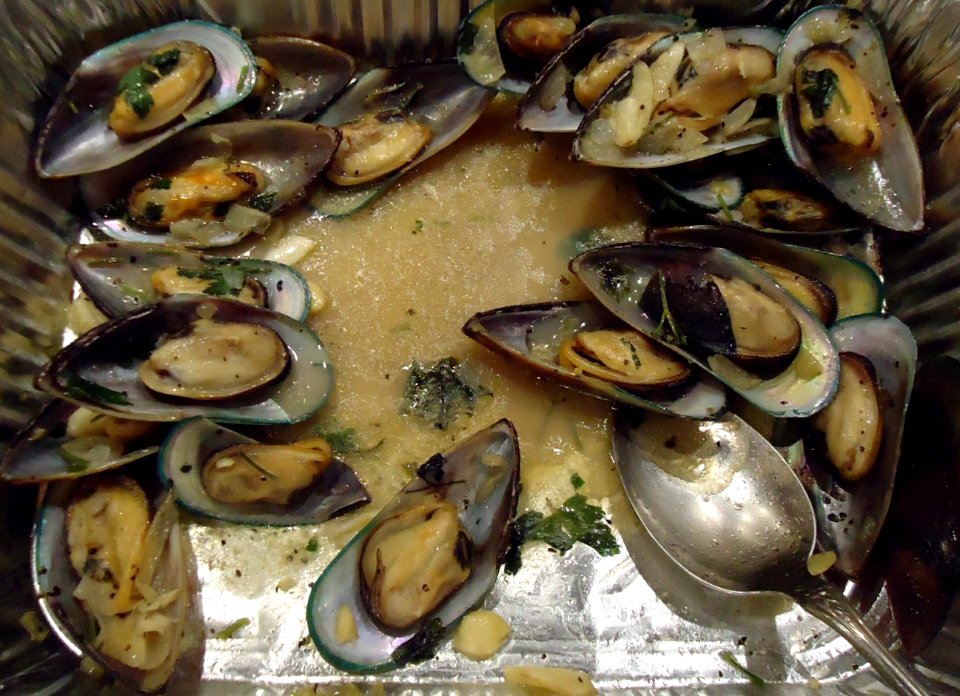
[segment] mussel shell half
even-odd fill
[[[451,144],[472,126],[496,94],[479,86],[470,80],[455,62],[432,63],[373,69],[354,82],[349,89],[324,111],[315,122],[333,128],[360,117],[369,111],[368,99],[379,90],[401,84],[420,85],[402,111],[415,122],[429,129],[432,135],[430,142],[406,165],[380,179],[356,186],[339,186],[323,181],[306,201],[306,207],[319,217],[345,217],[363,208],[379,196],[406,172]]]
[[[107,317],[118,317],[164,299],[157,293],[150,279],[157,270],[171,266],[187,269],[202,269],[210,266],[210,261],[228,266],[240,264],[249,269],[248,277],[258,282],[264,289],[266,297],[266,308],[303,322],[309,312],[311,299],[309,288],[304,278],[292,267],[273,261],[206,256],[195,252],[162,245],[112,241],[81,245],[72,245],[66,253],[74,275],[87,295]]]
[[[324,658],[339,669],[360,673],[380,672],[401,666],[392,657],[395,650],[417,637],[418,627],[394,634],[385,633],[366,609],[360,593],[359,560],[366,538],[383,520],[437,496],[457,506],[464,529],[468,530],[474,544],[473,571],[468,580],[419,624],[440,622],[442,632],[455,624],[462,615],[479,603],[495,582],[506,545],[507,524],[515,512],[519,490],[520,457],[516,433],[510,421],[503,420],[471,436],[441,455],[436,455],[421,466],[416,477],[367,525],[357,534],[328,566],[314,584],[308,604],[307,619],[311,637]],[[348,607],[356,620],[359,638],[353,642],[341,644],[335,638],[336,617],[342,606]]]
[[[269,61],[277,71],[276,81],[268,97],[253,114],[254,118],[269,119],[304,120],[314,115],[334,97],[352,78],[355,68],[354,59],[347,54],[328,45],[300,37],[278,36],[265,36],[250,39],[248,43],[255,55]]]
[[[69,562],[67,540],[67,510],[74,495],[83,485],[90,485],[91,478],[50,483],[41,490],[31,541],[31,571],[33,585],[41,611],[53,631],[66,648],[79,657],[90,657],[127,684],[140,691],[158,691],[164,684],[146,685],[144,672],[122,664],[104,655],[90,644],[92,619],[73,595],[79,581]],[[152,555],[151,565],[156,563],[155,586],[160,589],[184,588],[179,596],[168,609],[170,618],[182,626],[194,618],[191,606],[195,580],[188,557],[188,549],[183,539],[176,506],[171,493],[159,497],[151,523],[153,533],[148,537],[146,557]],[[166,670],[174,670],[172,663]]]
[[[648,32],[665,32],[671,34],[692,30],[694,23],[692,19],[678,16],[655,14],[609,15],[596,20],[577,33],[562,51],[551,59],[537,75],[535,80],[526,91],[518,107],[517,125],[520,130],[538,132],[575,132],[586,111],[572,95],[571,87],[574,76],[590,63],[591,59],[611,42],[621,38],[628,38]]]
[[[573,332],[623,326],[621,322],[596,302],[557,302],[501,308],[479,313],[466,322],[463,328],[464,333],[480,343],[519,361],[555,381],[600,398],[683,417],[700,419],[717,418],[726,410],[725,388],[709,375],[699,372],[691,384],[686,384],[677,390],[667,390],[659,396],[656,392],[640,395],[601,379],[576,373],[536,354],[530,344],[531,332],[535,331],[546,340],[556,341],[556,347]]]
[[[828,463],[819,461],[818,457],[807,457],[813,476],[811,493],[817,519],[818,537],[823,545],[837,552],[836,567],[849,576],[858,575],[875,543],[885,520],[893,493],[905,417],[917,362],[917,344],[908,327],[895,317],[875,315],[855,317],[838,323],[830,330],[838,351],[855,353],[867,359],[873,367],[882,397],[883,440],[878,458],[872,469],[859,481],[847,481]]]
[[[35,162],[38,173],[44,177],[62,177],[89,173],[114,167],[143,153],[175,134],[238,103],[249,94],[255,83],[257,65],[249,48],[236,33],[219,25],[191,20],[166,25],[128,38],[97,51],[82,62],[51,108],[40,135]],[[119,80],[127,71],[166,43],[177,40],[190,41],[207,49],[213,57],[216,71],[204,98],[185,112],[183,116],[157,133],[135,140],[123,141],[108,126],[108,116]]]
[[[80,477],[119,467],[125,464],[158,453],[160,437],[151,437],[148,444],[143,444],[119,457],[91,466],[83,466],[66,460],[59,449],[71,439],[65,432],[65,424],[70,415],[78,408],[74,405],[58,399],[49,404],[16,436],[0,462],[0,479],[14,483],[34,483],[59,479]]]
[[[766,147],[735,154],[728,152],[726,157],[714,157],[675,166],[642,171],[644,176],[664,189],[685,208],[710,218],[723,225],[740,226],[770,234],[801,235],[831,235],[851,232],[863,227],[865,222],[842,206],[834,202],[831,194],[797,170],[782,153],[778,143],[775,149]],[[792,228],[782,223],[775,225],[762,225],[746,219],[740,208],[749,192],[759,188],[788,190],[821,202],[831,214],[830,222],[819,223],[807,222]]]
[[[715,137],[700,147],[686,152],[649,153],[637,148],[621,148],[605,133],[599,133],[594,125],[608,106],[623,99],[629,92],[633,82],[633,72],[628,70],[623,72],[595,102],[580,123],[573,147],[573,158],[604,166],[639,169],[645,169],[675,165],[732,150],[739,150],[759,145],[776,137],[775,129],[739,134],[729,138]],[[723,28],[723,35],[728,45],[754,45],[767,49],[775,56],[780,45],[781,35],[777,29],[765,27]],[[639,59],[649,64],[676,42],[695,35],[675,35],[661,40]]]
[[[726,226],[699,226],[655,229],[651,233],[651,240],[672,243],[688,243],[725,248],[745,258],[759,259],[820,281],[833,291],[837,306],[837,321],[854,316],[881,312],[886,290],[878,275],[867,265],[853,258],[778,241],[758,234]]]
[[[156,421],[178,421],[191,416],[205,416],[229,423],[264,424],[288,424],[304,420],[323,406],[333,389],[333,369],[326,350],[316,335],[304,325],[286,316],[231,300],[195,295],[170,297],[153,306],[110,321],[85,334],[55,356],[36,379],[37,387],[72,402],[109,415]],[[149,390],[139,378],[138,368],[165,336],[179,334],[200,316],[211,314],[215,321],[247,323],[263,326],[275,332],[285,345],[289,356],[289,369],[276,381],[245,395],[214,401],[195,401],[160,397]]]
[[[709,371],[760,409],[774,416],[795,417],[811,415],[825,406],[832,398],[837,388],[839,373],[839,356],[822,324],[757,266],[724,249],[680,245],[631,243],[610,246],[584,253],[570,261],[570,268],[608,309],[632,327],[658,340],[656,324],[640,309],[639,300],[655,271],[663,265],[682,264],[724,277],[741,279],[760,290],[787,310],[801,328],[801,344],[798,352],[787,367],[773,376],[761,377],[748,372],[721,355],[695,355],[684,347],[669,345],[692,362]]]
[[[858,11],[838,6],[817,7],[801,16],[788,30],[778,57],[778,77],[791,85],[798,59],[812,47],[819,44],[837,44],[856,59],[856,69],[867,85],[876,103],[883,139],[880,149],[872,155],[851,161],[840,162],[809,147],[798,122],[796,100],[792,90],[779,94],[778,99],[781,137],[789,157],[803,170],[822,182],[836,198],[860,214],[885,227],[901,231],[916,231],[923,228],[924,202],[922,172],[916,143],[893,86],[882,39],[871,21]]]
[[[178,169],[206,157],[229,157],[254,166],[266,176],[264,192],[275,193],[271,205],[263,212],[274,214],[297,196],[323,169],[335,150],[339,140],[339,133],[324,127],[292,121],[252,121],[201,126],[184,133],[139,158],[116,168],[83,177],[80,183],[81,195],[93,226],[106,236],[125,241],[199,247],[215,247],[231,245],[241,240],[245,233],[224,229],[204,244],[187,240],[179,240],[167,233],[140,227],[119,217],[104,217],[104,209],[119,200],[125,200],[135,184],[151,176]]]
[[[213,499],[206,493],[201,480],[202,465],[213,454],[236,444],[250,444],[258,442],[205,418],[194,418],[177,425],[163,444],[159,458],[159,470],[161,481],[171,485],[180,504],[196,513],[236,523],[277,526],[317,524],[368,503],[370,498],[356,474],[344,463],[334,459],[313,486],[309,494],[289,506],[269,503],[228,504]]]

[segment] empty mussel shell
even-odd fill
[[[194,418],[177,425],[164,443],[159,458],[161,479],[172,486],[179,503],[193,512],[237,523],[276,526],[316,524],[368,503],[370,498],[356,474],[344,462],[331,458],[329,450],[315,463],[308,460],[306,445],[260,445],[257,441],[205,418]],[[208,490],[209,470],[220,470],[221,474],[229,468],[245,469],[236,479],[236,484],[244,487],[245,502],[238,502]],[[246,485],[248,480],[261,480],[272,489],[263,496],[250,495],[255,486]],[[214,457],[219,453],[225,453],[229,448],[235,450],[229,466]],[[275,467],[271,462],[271,456],[285,457],[285,461]],[[232,484],[217,482],[228,489]],[[251,500],[260,496],[264,500]]]
[[[905,416],[917,362],[917,346],[910,329],[894,316],[871,315],[851,318],[837,323],[829,332],[844,362],[842,379],[835,401],[813,418],[812,427],[821,434],[804,438],[805,461],[810,470],[809,485],[817,519],[818,535],[821,545],[837,553],[836,567],[848,576],[858,576],[879,535],[889,507],[896,475]],[[832,456],[839,451],[847,455],[843,462],[832,462]],[[865,370],[852,370],[866,360]],[[851,367],[846,364],[846,356],[852,356]],[[860,461],[868,454],[870,461]]]
[[[651,233],[651,240],[672,243],[688,243],[725,248],[758,264],[799,301],[822,320],[825,325],[853,316],[879,313],[882,308],[885,292],[883,284],[878,275],[867,265],[850,257],[786,243],[740,229],[717,225],[698,226],[654,229]]]
[[[606,16],[596,20],[577,33],[560,53],[554,56],[543,68],[522,98],[518,108],[517,125],[521,130],[539,132],[575,132],[586,111],[617,75],[658,40],[668,35],[689,31],[695,26],[692,19],[677,16],[657,14],[626,14]]]
[[[305,279],[292,267],[272,261],[210,256],[162,245],[110,241],[69,247],[67,257],[74,275],[85,292],[103,313],[112,318],[120,316],[154,303],[172,294],[189,293],[228,297],[284,314],[299,321],[305,320],[310,308],[310,291]]]
[[[178,519],[177,509],[171,493],[162,494],[151,506],[137,482],[127,477],[102,475],[50,484],[42,491],[32,537],[32,580],[41,610],[56,635],[73,654],[91,658],[127,684],[145,693],[162,690],[174,672],[181,652],[181,637],[191,614],[193,575]],[[118,588],[108,600],[99,581],[120,569],[136,571],[122,587],[124,607],[115,607],[121,600]],[[93,606],[123,608],[127,613],[105,614],[96,619],[87,611]],[[99,497],[98,504],[82,509],[83,500]],[[111,544],[117,548],[99,548]]]
[[[778,80],[791,87],[778,96],[781,138],[789,156],[799,167],[823,183],[836,198],[860,214],[890,229],[913,232],[923,228],[924,199],[922,174],[916,142],[893,86],[882,40],[873,23],[859,11],[839,6],[822,6],[803,14],[787,32],[778,59]]]
[[[89,173],[114,167],[147,151],[173,135],[206,118],[239,103],[253,88],[256,76],[256,63],[250,50],[237,34],[221,26],[201,21],[182,21],[138,34],[106,47],[86,58],[75,71],[48,114],[39,138],[35,162],[38,173],[44,177],[62,177]],[[134,139],[123,139],[111,129],[108,117],[122,80],[131,69],[150,57],[153,52],[173,42],[186,42],[207,51],[213,63],[213,76],[197,100],[178,116],[156,130]]]
[[[72,402],[109,415],[156,421],[177,421],[192,416],[204,416],[230,423],[267,424],[287,424],[304,420],[324,405],[333,388],[333,369],[320,339],[306,326],[289,317],[233,300],[193,295],[169,297],[159,303],[98,326],[58,353],[36,378],[37,387]],[[188,352],[179,363],[191,378],[216,382],[210,394],[200,393],[192,399],[182,395],[194,393],[186,381],[174,397],[147,387],[139,369],[163,348],[166,357],[175,340],[191,336],[198,326],[217,328],[231,351],[247,351],[249,346],[231,344],[229,332],[234,325],[279,340],[286,364],[280,371],[272,361],[263,368],[276,378],[260,380],[255,360],[263,356],[222,355],[204,348],[195,369]],[[230,380],[222,385],[214,379],[222,373],[225,378],[246,377],[259,386],[220,398],[211,398],[229,391]],[[183,379],[170,365],[166,368],[151,361],[150,379]],[[244,368],[244,375],[234,368],[240,363]]]
[[[763,411],[778,417],[810,416],[828,404],[836,391],[839,374],[838,354],[821,323],[759,267],[724,249],[687,245],[629,243],[605,247],[582,254],[570,261],[570,268],[608,309],[635,329],[669,345],[696,364],[702,366]],[[759,338],[774,336],[773,351],[767,349],[767,340],[762,340],[763,353],[741,351],[736,335],[744,330],[741,320],[762,328]],[[728,299],[711,287],[719,280],[728,287]],[[724,338],[708,338],[716,321]],[[659,303],[659,316],[655,319],[646,310]],[[685,287],[674,287],[669,277],[683,280]],[[707,289],[711,302],[704,305],[702,289]],[[732,323],[731,308],[737,309],[737,321]],[[780,318],[774,326],[773,316]]]
[[[325,44],[300,37],[282,36],[263,36],[249,39],[248,43],[258,62],[258,79],[253,91],[240,106],[250,117],[264,119],[304,120],[314,115],[348,84],[355,70],[354,60],[348,54]]]
[[[494,93],[477,85],[467,77],[456,63],[449,62],[374,69],[363,75],[318,118],[317,123],[344,131],[343,140],[328,169],[328,178],[310,196],[305,205],[319,217],[344,217],[363,208],[379,196],[403,174],[452,143],[470,128],[493,98]],[[375,151],[375,156],[364,157],[365,148]]]
[[[715,379],[696,368],[688,369],[675,382],[644,388],[617,383],[599,376],[600,372],[612,373],[602,365],[595,374],[558,364],[558,355],[563,345],[579,333],[627,328],[597,302],[556,302],[502,308],[479,313],[466,322],[463,328],[465,334],[484,345],[517,360],[553,380],[600,398],[678,416],[701,419],[719,417],[726,409],[725,389]],[[642,361],[631,344],[619,341],[633,351],[628,367],[638,363],[647,364],[646,355]],[[685,365],[685,360],[671,352],[670,356]]]
[[[731,150],[756,146],[777,136],[771,96],[775,90],[775,56],[780,44],[781,34],[773,28],[716,28],[701,32],[675,35],[660,40],[619,76],[591,107],[579,125],[573,148],[573,158],[605,166],[643,169],[675,165]],[[770,114],[765,113],[764,99],[771,99]]]
[[[337,146],[340,137],[333,129],[291,121],[253,121],[202,126],[184,133],[143,156],[114,169],[82,177],[80,185],[82,199],[95,229],[110,237],[124,241],[165,244],[199,248],[233,245],[251,232],[262,232],[270,225],[272,215],[291,202],[323,170]]]
[[[519,489],[520,458],[516,433],[510,421],[502,420],[464,440],[443,454],[436,454],[419,467],[416,477],[368,524],[347,545],[314,583],[308,604],[307,619],[311,637],[324,658],[339,669],[361,673],[386,671],[429,655],[418,648],[434,644],[468,611],[478,604],[495,583],[508,541],[507,526],[515,511]],[[420,532],[431,534],[431,551],[415,548]],[[407,575],[407,583],[392,584],[398,575]],[[415,583],[415,592],[407,592],[410,581]]]
[[[16,436],[0,462],[0,479],[14,483],[30,483],[85,476],[117,467],[157,453],[165,430],[154,423],[125,421],[98,414],[82,426],[76,426],[78,406],[59,400],[53,400]]]

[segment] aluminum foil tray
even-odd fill
[[[588,670],[601,690],[613,693],[747,693],[756,690],[717,656],[748,639],[747,666],[775,676],[766,693],[863,692],[878,686],[872,672],[833,632],[785,601],[766,597],[730,598],[703,587],[671,562],[637,523],[620,525],[623,553],[607,559],[579,547],[560,559],[542,549],[529,549],[520,575],[500,579],[489,601],[512,624],[516,638],[505,652],[487,663],[471,663],[445,647],[435,660],[377,678],[390,693],[511,693],[499,678],[503,665],[534,662]],[[174,19],[200,17],[256,33],[287,33],[320,37],[377,63],[451,55],[457,24],[472,3],[456,0],[4,0],[0,8],[0,202],[0,441],[6,441],[36,412],[44,399],[31,388],[32,376],[61,342],[63,309],[71,286],[62,251],[81,231],[67,210],[73,193],[70,183],[37,181],[29,163],[35,127],[75,65],[87,54],[119,38]],[[950,0],[870,0],[858,2],[883,28],[900,94],[918,135],[927,177],[929,233],[921,238],[881,240],[890,308],[913,327],[925,357],[960,349],[960,2]],[[325,663],[309,642],[303,617],[306,593],[327,559],[286,563],[287,554],[305,543],[305,532],[194,524],[189,533],[200,566],[201,600],[208,627],[221,628],[240,616],[251,618],[251,627],[232,640],[206,640],[200,677],[194,685],[175,690],[207,694],[288,694],[296,684],[337,685],[351,680]],[[52,638],[32,644],[18,620],[34,604],[26,567],[33,489],[0,488],[4,541],[0,553],[0,692],[23,694],[119,693],[77,669],[78,659]],[[953,620],[918,661],[938,682],[937,691],[960,693],[960,657]],[[756,10],[750,20],[794,16],[813,3],[710,1],[697,6],[697,13]],[[890,641],[894,640],[889,610],[882,593],[867,617]],[[686,10],[690,3],[650,0],[651,9]]]

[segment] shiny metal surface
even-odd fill
[[[718,656],[727,649],[768,681],[767,693],[862,693],[877,686],[875,675],[845,642],[807,614],[772,596],[733,595],[706,586],[672,563],[627,507],[606,501],[624,551],[607,559],[579,546],[561,559],[541,548],[529,551],[520,575],[502,579],[486,602],[511,622],[516,637],[505,653],[489,663],[471,663],[445,647],[434,661],[385,676],[388,693],[510,694],[499,678],[503,665],[542,661],[589,670],[604,692],[732,694],[756,692]],[[288,33],[335,41],[338,46],[376,62],[450,55],[459,19],[473,2],[458,0],[6,0],[0,4],[0,91],[0,303],[0,441],[5,441],[38,411],[43,399],[32,388],[32,377],[61,342],[63,310],[71,289],[63,253],[81,229],[69,211],[74,191],[72,182],[38,182],[29,165],[36,124],[82,57],[115,40],[177,18],[201,18],[241,27],[252,33]],[[881,236],[890,307],[914,329],[924,356],[960,347],[960,113],[960,5],[956,0],[868,0],[860,3],[882,27],[906,109],[918,134],[926,172],[929,206],[927,235],[907,239]],[[202,607],[208,627],[215,631],[246,615],[252,626],[231,640],[207,640],[203,657],[203,681],[175,692],[219,695],[286,694],[297,684],[334,685],[344,681],[307,643],[303,613],[309,586],[332,554],[322,552],[304,563],[292,552],[306,545],[310,532],[283,529],[264,531],[191,521],[188,527],[200,574]],[[85,675],[53,636],[33,644],[18,621],[34,605],[26,565],[34,488],[0,487],[0,519],[5,539],[0,555],[0,691],[19,694],[117,694],[117,689]],[[941,681],[937,693],[960,693],[959,615],[920,659]],[[867,622],[893,642],[889,610],[882,591],[867,615]],[[756,18],[795,16],[813,2],[761,2]],[[692,5],[681,0],[650,0],[648,6],[675,11]],[[712,0],[704,5],[744,7],[733,0]],[[876,260],[873,242],[855,252]]]
[[[814,512],[804,487],[780,454],[760,434],[731,412],[712,422],[689,422],[656,414],[618,409],[615,422],[613,452],[627,497],[647,530],[672,559],[696,576],[722,590],[739,593],[777,592],[785,594],[840,633],[882,674],[888,685],[903,693],[916,695],[927,693],[910,673],[887,649],[831,583],[807,571],[807,561],[814,547],[816,531]]]

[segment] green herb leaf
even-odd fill
[[[515,521],[515,526],[518,530],[522,541],[535,540],[543,541],[562,554],[571,549],[576,542],[587,544],[604,556],[615,555],[620,549],[600,507],[589,503],[586,497],[578,493],[566,500],[559,509],[545,517],[539,513],[527,512]],[[583,485],[582,478],[579,485]]]
[[[278,479],[277,475],[263,467],[256,462],[248,455],[242,451],[237,452],[242,460],[243,460],[257,471],[263,476],[271,480],[276,480]]]
[[[725,200],[723,196],[719,191],[716,194],[720,208],[724,216],[728,221],[732,221],[733,217]]]
[[[67,464],[66,470],[71,473],[79,473],[87,470],[90,464],[89,460],[85,459],[74,454],[67,449],[66,444],[58,448],[57,452]]]
[[[412,233],[415,235],[423,231],[424,227],[424,222],[420,219],[416,219]]]
[[[748,679],[754,686],[762,687],[766,684],[765,680],[754,673],[739,663],[735,656],[729,651],[725,651],[721,653],[721,658]]]
[[[177,47],[164,52],[151,55],[146,61],[146,63],[156,68],[159,73],[164,76],[168,75],[176,68],[180,61],[181,51]]]
[[[124,99],[137,115],[142,119],[146,117],[154,105],[154,101],[148,89],[142,85],[138,85],[124,90]]]
[[[173,181],[169,178],[158,178],[151,181],[149,185],[149,189],[162,190],[170,190]]]
[[[242,92],[244,88],[247,77],[249,73],[249,66],[244,64],[241,68],[236,88],[236,92]]]
[[[316,553],[319,548],[319,543],[317,537],[311,537],[308,542],[305,548],[308,552],[312,553]]]
[[[164,205],[150,201],[146,203],[143,214],[143,217],[150,222],[157,222],[162,219],[164,211]]]
[[[219,632],[214,635],[215,639],[228,639],[233,637],[237,632],[251,623],[250,618],[242,618],[235,621]]]
[[[132,297],[141,302],[145,302],[148,298],[148,293],[142,289],[122,282],[118,287],[122,294],[128,297]]]
[[[395,649],[391,655],[392,660],[397,666],[401,666],[421,662],[434,657],[443,636],[443,625],[440,618],[434,617],[423,628],[418,631],[408,640]]]
[[[254,259],[215,259],[207,257],[204,262],[206,266],[199,268],[179,268],[177,274],[182,277],[209,281],[209,284],[202,293],[215,296],[238,296],[245,285],[248,277],[255,274],[269,272],[269,267],[261,261]]]
[[[660,320],[658,326],[650,333],[655,337],[680,346],[687,344],[687,340],[672,314],[668,304],[666,292],[666,279],[662,272],[657,272],[662,310]]]
[[[491,391],[481,384],[478,377],[466,366],[459,363],[453,356],[428,364],[416,362],[412,365],[403,393],[403,411],[427,420],[440,430],[446,430],[459,415],[472,415],[474,408],[481,397],[491,395]]]
[[[274,192],[263,191],[252,196],[248,201],[246,205],[261,212],[267,213],[274,207],[278,194]]]
[[[130,405],[125,392],[113,390],[85,379],[76,374],[72,374],[68,377],[65,393],[68,397],[84,401],[88,401],[100,404],[117,405]]]
[[[360,448],[358,442],[357,433],[354,428],[344,428],[326,429],[319,425],[314,431],[315,435],[327,441],[333,451],[343,454],[358,452]]]
[[[571,483],[576,491],[584,486],[585,482],[583,478],[578,474],[574,473],[571,477]]]
[[[815,118],[822,118],[831,105],[834,98],[838,98],[845,112],[850,112],[850,106],[840,88],[839,76],[833,71],[828,69],[814,71],[806,70],[802,71],[800,93],[805,97],[810,105],[811,110]]]
[[[143,64],[139,64],[128,71],[119,81],[117,93],[119,94],[127,90],[134,88],[141,88],[156,83],[159,79],[158,75]]]

